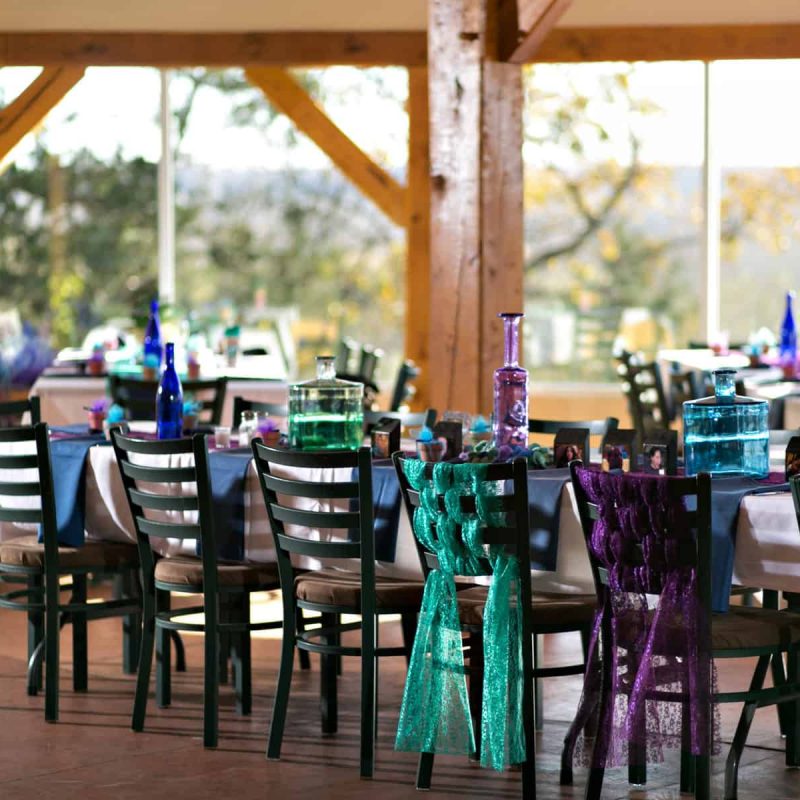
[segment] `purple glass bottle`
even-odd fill
[[[500,447],[504,445],[526,447],[528,440],[528,425],[527,402],[528,371],[519,366],[519,322],[524,315],[520,313],[502,313],[498,315],[504,321],[504,366],[494,372],[494,438],[495,446]]]

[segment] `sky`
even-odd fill
[[[800,60],[718,62],[712,65],[714,144],[721,166],[800,166]],[[126,156],[140,155],[156,161],[161,148],[157,123],[159,78],[154,69],[92,68],[45,122],[49,148],[66,155],[84,145],[106,158],[119,147]],[[702,162],[703,90],[703,66],[698,62],[667,62],[637,65],[631,83],[634,92],[655,102],[663,110],[642,120],[640,131],[644,144],[642,155],[644,162],[672,165],[698,165]],[[268,139],[257,129],[232,126],[225,100],[211,92],[199,94],[183,149],[193,162],[223,169],[279,168],[290,164],[322,169],[330,162],[308,141],[288,154],[282,145],[283,121],[273,128]],[[348,91],[358,70],[343,67],[327,70],[324,79],[334,98],[327,111],[360,146],[388,167],[402,169],[405,163],[407,123],[401,104],[385,97],[372,83],[364,80],[365,96],[356,98]],[[5,68],[0,70],[0,94],[5,102],[14,97],[39,71],[31,68]],[[389,93],[404,100],[406,93],[404,70],[384,70],[384,83]],[[603,69],[605,65],[583,65],[578,79],[592,80],[592,70]],[[30,150],[30,141],[20,143],[16,158]],[[174,97],[179,98],[183,87],[173,84]],[[610,128],[614,127],[614,118],[607,119]],[[549,82],[546,70],[540,79]]]

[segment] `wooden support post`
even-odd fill
[[[422,409],[429,405],[429,355],[431,283],[430,268],[430,177],[428,71],[426,67],[413,67],[408,70],[409,93],[408,104],[409,132],[409,146],[407,180],[407,223],[405,357],[414,361],[421,371],[415,382],[417,391],[413,399],[414,408]]]
[[[273,67],[253,67],[245,70],[245,74],[251,83],[261,89],[268,100],[283,113],[328,156],[339,169],[396,224],[406,226],[406,190],[391,175],[378,165],[335,125],[304,89],[286,70]]]
[[[429,0],[428,56],[431,133],[431,259],[430,404],[441,411],[449,408],[488,414],[492,408],[492,371],[502,363],[502,327],[497,312],[523,310],[522,228],[522,98],[520,66],[498,62],[499,0]]]
[[[84,73],[84,67],[45,67],[37,77],[17,98],[0,110],[0,160],[2,160],[23,137],[36,126],[82,77]]]

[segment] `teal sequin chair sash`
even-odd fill
[[[416,752],[467,754],[475,751],[475,738],[469,709],[455,577],[484,575],[491,571],[492,579],[483,616],[484,674],[481,738],[481,764],[498,770],[525,761],[526,752],[522,718],[523,692],[523,626],[519,559],[501,544],[484,544],[484,532],[489,528],[506,528],[505,498],[497,492],[497,483],[487,479],[488,465],[436,463],[430,478],[426,474],[427,463],[409,458],[401,462],[409,485],[419,493],[420,503],[413,515],[413,532],[424,548],[437,556],[439,566],[428,575],[403,697],[395,749]]]

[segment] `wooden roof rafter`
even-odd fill
[[[572,0],[498,0],[500,8],[499,52],[500,60],[521,64],[534,60],[537,52],[556,24],[572,4]]]

